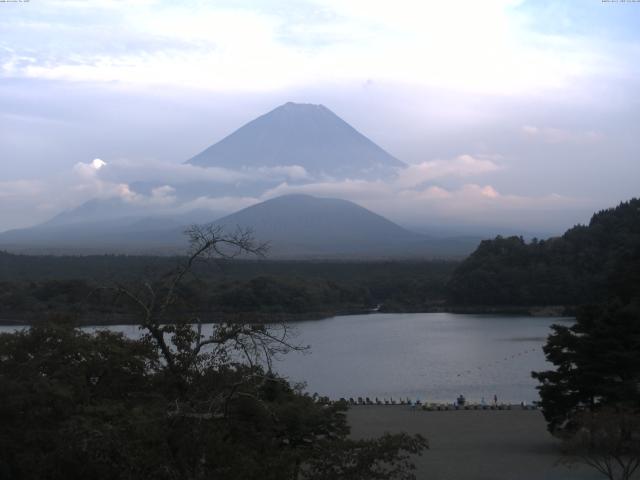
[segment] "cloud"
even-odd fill
[[[13,227],[41,222],[63,210],[73,208],[90,199],[119,199],[137,214],[182,213],[197,209],[207,209],[220,213],[229,213],[277,196],[295,193],[348,199],[399,222],[410,224],[432,223],[444,218],[462,223],[498,222],[516,225],[533,224],[532,215],[543,210],[559,211],[584,207],[585,202],[560,195],[529,196],[503,193],[493,185],[470,182],[469,178],[497,172],[502,167],[493,161],[499,156],[475,156],[464,154],[448,160],[427,161],[398,170],[397,176],[386,181],[351,179],[337,180],[313,178],[300,166],[232,170],[203,168],[185,164],[123,160],[106,161],[99,159],[77,163],[68,174],[56,176],[46,180],[7,182],[0,183],[0,199],[22,211],[30,212],[28,219],[5,212],[0,218],[1,223]],[[211,188],[220,195],[181,195],[179,186],[189,191],[194,182],[230,185],[227,189]],[[447,188],[433,183],[452,176],[465,181],[460,186]],[[143,179],[155,185],[140,192],[135,185]],[[254,186],[252,194],[243,193],[236,186],[240,183]]]
[[[417,225],[429,224],[436,225],[440,222],[455,223],[461,225],[510,226],[526,231],[538,229],[545,231],[552,229],[562,231],[577,222],[583,212],[592,209],[592,201],[555,194],[537,195],[523,195],[501,192],[490,184],[467,183],[458,188],[446,189],[434,186],[403,191],[393,199],[371,202],[362,202],[376,211],[406,224]]]
[[[152,189],[150,195],[144,195],[131,191],[128,185],[119,184],[118,197],[127,203],[140,207],[167,207],[175,204],[178,200],[173,187],[166,185]]]
[[[102,168],[107,165],[104,161],[98,158],[96,158],[91,162],[90,166],[96,170],[100,170]]]
[[[593,209],[593,201],[556,194],[532,195],[504,194],[490,184],[467,183],[457,188],[448,189],[434,185],[425,185],[420,182],[407,188],[400,182],[392,182],[353,180],[331,182],[321,182],[293,185],[283,183],[268,191],[259,198],[260,201],[286,194],[306,194],[323,197],[336,197],[350,200],[394,221],[411,225],[433,225],[439,222],[480,225],[508,225],[526,230],[539,229],[546,231],[555,228],[561,231],[580,220],[583,213]]]
[[[435,186],[429,186],[420,190],[403,190],[398,193],[398,198],[405,200],[417,200],[420,202],[426,201],[450,199],[453,196],[451,192],[441,187]]]
[[[0,208],[0,231],[5,229],[26,227],[44,221],[56,214],[67,205],[65,198],[74,194],[59,183],[38,179],[24,179],[0,182],[0,201],[3,206],[10,206],[10,208]]]
[[[222,168],[203,168],[188,164],[183,164],[146,160],[137,160],[119,159],[110,162],[105,168],[101,169],[99,175],[103,180],[111,182],[122,182],[131,183],[135,182],[168,183],[178,184],[199,181],[224,184],[231,184],[245,180],[250,177],[246,173]]]
[[[133,160],[121,159],[112,161],[98,169],[88,164],[80,164],[75,167],[78,172],[85,172],[90,176],[98,175],[101,179],[111,182],[122,182],[129,183],[140,182],[163,183],[177,185],[194,182],[208,182],[214,184],[229,184],[248,183],[271,180],[300,180],[309,178],[308,172],[302,167],[298,165],[285,165],[270,167],[250,168],[244,167],[236,170],[217,167],[202,167],[189,164],[146,160]]]
[[[231,213],[260,202],[260,198],[237,196],[230,196],[212,197],[202,196],[184,203],[173,211],[177,213],[181,212],[185,213],[194,210],[210,210],[217,213]]]
[[[594,131],[571,131],[563,129],[547,127],[539,127],[530,125],[526,125],[521,128],[522,133],[527,139],[538,140],[551,144],[566,143],[588,144],[601,141],[605,138],[602,134]]]
[[[339,181],[325,181],[294,185],[284,182],[273,188],[266,191],[260,198],[267,199],[283,195],[299,193],[328,197],[355,198],[361,199],[366,198],[387,197],[395,191],[390,184],[382,181],[372,181],[347,179]]]
[[[440,160],[428,161],[417,164],[411,165],[404,169],[400,170],[396,182],[397,185],[403,187],[414,187],[435,179],[446,177],[465,177],[498,171],[501,167],[489,159],[478,158],[465,154],[457,157],[451,160]]]
[[[101,177],[101,173],[105,171],[109,168],[109,163],[97,158],[90,162],[77,162],[72,169],[71,175],[67,176],[60,176],[51,183],[52,188],[62,188],[71,193],[62,196],[61,200],[63,203],[65,198],[71,202],[80,200],[83,201],[93,198],[107,199],[117,197],[129,202],[133,202],[136,197],[136,193],[131,191],[127,182],[113,182],[106,180]]]
[[[0,134],[4,180],[27,177],[46,170],[46,177],[0,182],[0,199],[11,207],[0,212],[0,226],[31,224],[94,197],[115,198],[146,208],[182,208],[181,187],[197,182],[211,184],[216,199],[195,192],[188,202],[229,209],[268,197],[236,190],[260,183],[270,196],[293,190],[356,199],[393,218],[428,217],[450,209],[457,218],[474,220],[475,208],[501,215],[504,209],[521,209],[512,221],[525,223],[532,209],[574,208],[567,197],[555,197],[548,192],[608,197],[603,207],[637,191],[637,81],[640,70],[636,11],[590,3],[579,10],[561,3],[511,0],[432,2],[369,0],[280,0],[273,2],[173,2],[150,0],[39,0],[37,8],[8,8],[0,17],[0,102],[6,126]],[[143,156],[168,160],[189,157],[194,145],[200,145],[272,106],[288,100],[322,102],[411,165],[387,182],[317,180],[299,165],[232,170],[136,159]],[[457,155],[462,152],[497,152],[505,153],[505,158],[477,155]],[[107,160],[104,164],[91,161],[94,151]],[[578,183],[574,172],[587,164]]]
[[[178,202],[173,186],[166,184],[153,188],[148,195],[134,191],[126,181],[112,181],[107,178],[102,178],[102,173],[107,171],[112,165],[100,159],[95,159],[89,162],[77,162],[70,171],[39,179],[28,179],[0,182],[0,200],[11,207],[0,211],[0,225],[5,229],[26,227],[43,222],[63,211],[72,209],[91,199],[109,199],[118,198],[130,206],[147,209],[151,212],[170,207]]]
[[[12,198],[24,196],[34,196],[40,193],[45,188],[45,183],[39,180],[16,180],[12,181],[4,181],[0,182],[0,199],[7,201]]]
[[[76,82],[117,82],[124,85],[172,85],[223,91],[264,91],[323,82],[361,82],[369,80],[501,95],[570,87],[575,80],[600,74],[603,70],[619,74],[627,70],[630,47],[622,42],[612,45],[592,32],[591,36],[546,31],[536,21],[540,13],[525,2],[511,0],[439,2],[365,0],[310,0],[297,2],[121,2],[91,2],[90,8],[80,2],[40,2],[38,12],[12,11],[0,23],[8,46],[0,56],[0,74],[9,78],[35,78]]]
[[[311,178],[311,177],[304,167],[297,165],[290,165],[286,166],[262,167],[251,169],[253,168],[243,168],[243,171],[263,173],[268,178],[272,178],[282,176],[294,180],[302,180]]]
[[[107,165],[107,163],[100,159],[97,158],[92,161],[87,163],[83,162],[79,162],[74,165],[73,170],[73,174],[85,179],[96,179],[99,171]]]
[[[239,195],[223,195],[217,198],[190,195],[186,199],[179,191],[188,192],[193,185],[200,185],[203,190],[209,184],[212,191],[221,190],[216,186],[225,186],[226,191],[232,192],[240,187],[250,190],[261,189],[283,182],[298,182],[311,179],[309,173],[300,165],[284,165],[271,167],[230,169],[212,167],[207,168],[191,165],[147,160],[137,161],[125,159],[105,160],[97,158],[86,162],[77,162],[70,171],[41,179],[0,182],[0,200],[11,205],[13,209],[4,209],[0,216],[0,224],[4,229],[25,227],[42,222],[65,210],[72,209],[91,199],[119,199],[137,214],[144,212],[151,215],[160,212],[185,212],[192,209],[210,209],[219,212],[229,212],[260,201],[255,197]]]

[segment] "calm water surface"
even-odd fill
[[[340,316],[317,321],[297,322],[293,324],[295,334],[294,343],[311,346],[307,353],[294,352],[283,356],[275,364],[276,370],[294,382],[306,381],[308,391],[327,395],[332,398],[366,396],[373,398],[408,397],[412,399],[452,402],[458,394],[464,394],[468,399],[479,401],[483,397],[488,401],[497,395],[499,401],[518,403],[522,401],[530,402],[537,399],[536,383],[530,376],[531,371],[549,368],[541,349],[552,323],[570,323],[572,319],[547,317],[539,318],[500,315],[471,315],[436,313],[417,314],[379,314]],[[140,335],[136,326],[116,326],[109,329],[121,331],[132,338]],[[0,327],[0,331],[15,330],[10,327]]]
[[[294,381],[307,381],[309,391],[324,394],[333,398],[364,396],[384,398],[408,397],[431,401],[453,401],[460,393],[472,400],[488,399],[497,394],[499,401],[511,402],[532,401],[538,399],[535,382],[530,375],[531,370],[549,369],[550,365],[545,360],[542,348],[552,323],[571,323],[572,319],[484,315],[469,315],[438,313],[420,314],[378,314],[336,317],[320,321],[297,323],[297,342],[311,345],[311,354],[292,353],[283,358],[277,370]]]

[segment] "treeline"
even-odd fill
[[[629,267],[640,254],[640,199],[633,199],[618,206],[595,213],[587,226],[577,226],[570,229],[561,237],[525,242],[522,237],[500,237],[482,242],[474,253],[457,267],[447,285],[449,303],[459,305],[575,305],[604,301],[609,294],[611,282],[622,283],[621,290],[637,272],[629,271]]]
[[[596,214],[583,237],[590,248],[581,257],[584,261],[586,278],[591,279],[595,273],[591,269],[600,265],[603,270],[596,280],[601,291],[595,290],[592,298],[584,299],[585,304],[576,309],[575,324],[554,325],[543,349],[551,370],[532,372],[533,377],[538,380],[542,407],[549,431],[563,441],[563,450],[573,458],[585,463],[608,478],[630,479],[640,464],[640,442],[637,434],[640,430],[640,252],[638,240],[638,201],[634,200],[615,209]],[[603,288],[600,283],[606,276],[606,284]],[[600,248],[600,259],[594,255]]]
[[[232,319],[236,315],[267,321],[274,319],[318,318],[334,314],[364,312],[381,304],[386,311],[421,311],[443,303],[446,295],[445,284],[456,264],[452,262],[340,262],[223,261],[206,260],[196,263],[193,274],[181,285],[180,302],[173,306],[173,315],[198,315],[212,321],[218,318]],[[0,321],[7,323],[22,321],[31,323],[46,319],[49,315],[70,314],[84,323],[111,323],[134,322],[136,318],[127,318],[131,308],[113,287],[152,283],[160,280],[185,259],[175,258],[111,256],[79,257],[31,257],[6,254],[0,255]]]
[[[208,320],[215,320],[216,315],[251,315],[269,320],[274,315],[289,319],[322,317],[335,314],[367,311],[379,305],[386,312],[413,312],[439,310],[464,311],[504,311],[511,307],[548,306],[553,305],[574,306],[608,300],[612,284],[618,293],[638,284],[640,272],[633,268],[640,256],[640,199],[633,199],[616,207],[595,213],[587,226],[575,226],[560,237],[527,242],[521,237],[501,237],[481,242],[476,251],[463,262],[443,261],[275,261],[259,259],[223,260],[203,259],[195,264],[191,276],[182,285],[182,304],[175,306],[175,313],[204,315]],[[16,255],[0,252],[0,321],[37,321],[54,312],[69,313],[92,322],[127,322],[136,320],[125,318],[128,308],[106,288],[118,284],[139,285],[160,280],[184,262],[184,258],[116,255],[64,257]]]

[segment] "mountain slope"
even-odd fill
[[[0,248],[16,252],[39,253],[47,254],[54,253],[78,253],[82,254],[115,253],[174,254],[184,250],[185,238],[182,232],[190,224],[213,221],[212,212],[197,210],[179,215],[134,216],[92,220],[82,215],[61,215],[49,222],[30,228],[11,230],[0,234]],[[83,208],[80,213],[85,213]]]
[[[318,198],[306,195],[286,195],[257,204],[217,220],[214,224],[222,226],[228,233],[240,228],[251,228],[258,242],[270,242],[269,258],[329,258],[356,259],[367,258],[452,257],[466,255],[477,245],[478,239],[462,238],[434,238],[412,232],[401,227],[387,219],[349,201],[331,198]],[[27,229],[10,231],[0,234],[0,248],[16,252],[43,253],[115,253],[176,254],[184,251],[187,246],[183,231],[188,224],[202,223],[202,212],[195,211],[183,216],[132,217],[90,222],[84,221],[63,224],[53,223]]]
[[[151,180],[136,177],[128,185],[131,192],[148,197],[155,188],[170,186],[178,206],[201,198],[238,197],[260,197],[267,191],[284,182],[291,184],[302,184],[325,179],[386,179],[396,174],[396,169],[404,165],[325,107],[321,105],[287,103],[255,119],[186,162],[203,167],[219,167],[234,171],[237,175],[234,181],[204,175],[200,178]],[[138,205],[119,198],[90,200],[71,210],[63,212],[41,225],[50,226],[101,222],[134,217],[163,216],[162,206]],[[229,212],[211,212],[212,219]]]
[[[405,165],[389,154],[325,107],[321,105],[299,104],[289,102],[257,118],[192,158],[187,163],[207,167],[221,167],[235,169],[246,167],[264,168],[300,165],[311,175],[328,175],[338,178],[356,177],[363,178],[389,173],[393,168]]]
[[[214,222],[228,230],[238,228],[251,228],[259,241],[268,241],[270,245],[270,256],[284,257],[341,256],[368,257],[374,255],[402,256],[429,255],[427,237],[408,231],[383,217],[353,203],[345,200],[330,198],[318,198],[306,195],[284,195],[244,209]]]

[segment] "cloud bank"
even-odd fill
[[[511,224],[515,228],[561,229],[588,218],[588,212],[637,195],[640,170],[637,154],[639,136],[640,10],[629,3],[584,2],[578,10],[573,3],[506,0],[439,2],[361,0],[170,1],[166,0],[40,0],[36,2],[3,4],[0,19],[0,202],[0,229],[31,225],[92,198],[115,199],[143,212],[174,211],[202,208],[218,212],[235,210],[278,194],[300,192],[348,198],[403,223],[420,224],[439,221]],[[410,166],[385,182],[315,178],[297,164],[267,169],[205,169],[177,164],[276,104],[292,100],[324,104]]]
[[[526,229],[549,228],[549,224],[535,223],[535,212],[576,210],[590,207],[586,201],[555,194],[540,196],[526,196],[499,192],[492,184],[478,183],[472,179],[502,170],[498,155],[478,156],[463,154],[450,159],[430,160],[398,169],[395,176],[387,180],[368,181],[357,179],[335,180],[311,177],[302,167],[295,165],[253,169],[242,168],[237,170],[198,167],[188,164],[125,160],[107,161],[100,159],[78,163],[66,174],[43,180],[7,182],[0,183],[0,198],[15,206],[15,211],[28,210],[37,213],[28,220],[4,211],[0,222],[11,227],[22,227],[45,220],[62,211],[71,209],[91,199],[119,200],[124,210],[140,215],[178,214],[196,210],[208,210],[217,215],[229,213],[268,199],[287,194],[301,194],[348,199],[398,222],[408,225],[434,225],[443,219],[450,223],[477,224],[484,222],[515,225],[526,215]],[[197,186],[204,186],[204,194],[193,193]]]
[[[140,1],[87,2],[40,0],[37,9],[6,7],[0,23],[6,40],[20,38],[20,42],[0,42],[0,71],[4,77],[45,79],[79,82],[117,82],[130,85],[186,86],[223,91],[266,91],[313,83],[372,79],[379,82],[408,83],[458,91],[504,95],[566,87],[585,77],[606,72],[619,73],[633,47],[621,38],[607,38],[593,28],[588,36],[578,29],[560,31],[563,17],[570,16],[569,7],[553,12],[546,6],[520,0],[459,0],[455,2],[432,2],[369,0],[276,0],[260,2]],[[576,24],[584,30],[590,27],[588,15],[611,16],[613,7],[606,11],[599,5],[589,7]]]

